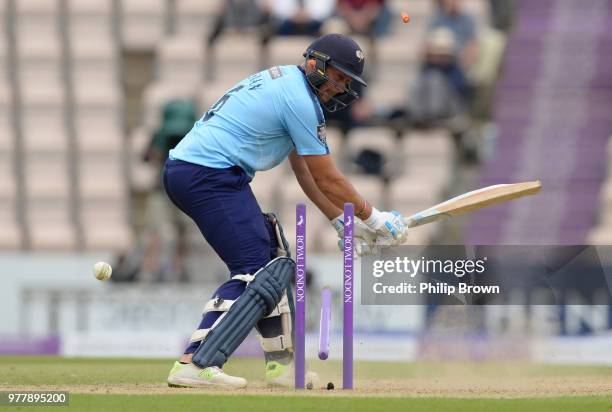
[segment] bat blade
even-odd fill
[[[440,203],[406,218],[406,224],[410,227],[414,227],[456,216],[486,207],[501,203],[522,197],[535,194],[539,192],[541,188],[541,182],[539,180],[527,182],[494,185],[469,192]]]

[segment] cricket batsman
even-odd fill
[[[270,169],[278,165],[288,156],[293,171],[305,194],[330,221],[341,239],[343,235],[343,204],[349,201],[355,205],[355,245],[358,253],[367,253],[369,246],[382,239],[386,244],[400,244],[405,240],[407,228],[400,212],[380,212],[361,196],[334,164],[327,145],[324,111],[332,112],[346,108],[360,96],[350,87],[356,83],[367,86],[362,77],[364,65],[364,52],[352,39],[340,34],[329,34],[315,40],[305,51],[303,64],[273,67],[252,75],[239,83],[216,101],[178,145],[170,152],[163,175],[163,183],[168,196],[177,207],[193,219],[208,242],[229,268],[229,280],[218,287],[213,296],[205,305],[202,319],[182,357],[173,366],[167,380],[169,386],[242,388],[248,384],[244,378],[227,375],[221,368],[254,326],[258,332],[266,363],[267,384],[292,387],[294,382],[292,330],[293,300],[290,284],[295,268],[281,225],[273,213],[263,213],[249,185],[256,172]]]

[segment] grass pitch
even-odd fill
[[[230,361],[226,367],[228,373],[244,376],[250,382],[247,390],[221,391],[167,388],[165,382],[172,360],[108,359],[70,359],[54,357],[0,357],[0,391],[51,390],[65,390],[70,392],[70,409],[79,410],[129,411],[184,410],[225,411],[247,410],[251,412],[273,410],[302,411],[353,411],[357,410],[378,411],[510,411],[612,411],[612,367],[583,367],[498,364],[384,363],[360,362],[355,365],[355,391],[317,389],[301,391],[266,388],[263,379],[263,361],[256,359],[238,359]],[[341,387],[341,363],[331,361],[323,362],[313,360],[307,364],[320,375],[319,387],[332,380],[337,388]],[[48,408],[36,407],[36,411]]]

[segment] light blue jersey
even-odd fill
[[[252,179],[256,171],[268,170],[281,163],[295,147],[299,155],[324,155],[330,153],[326,142],[325,121],[320,103],[310,87],[303,73],[298,66],[277,66],[255,74],[240,82],[219,99],[194,125],[191,130],[169,154],[170,158],[215,168],[226,168],[239,165]]]

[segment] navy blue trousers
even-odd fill
[[[195,222],[206,240],[227,265],[231,275],[254,273],[275,257],[276,244],[270,240],[272,233],[249,185],[250,177],[238,166],[224,169],[215,169],[178,160],[167,159],[163,175],[163,181],[166,192],[171,201]],[[234,300],[242,294],[246,285],[243,281],[230,279],[216,290],[213,297],[220,297],[226,300]],[[210,328],[216,319],[220,316],[220,312],[208,312],[202,319],[198,329]],[[193,353],[199,345],[199,341],[191,344],[184,353]]]

